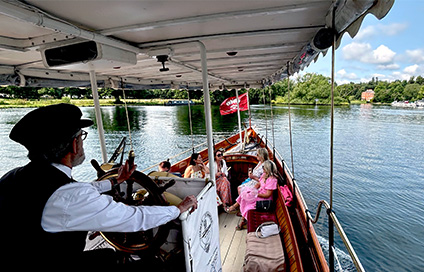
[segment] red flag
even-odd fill
[[[220,107],[220,111],[221,115],[224,115],[233,113],[237,111],[237,98],[235,97],[231,97],[226,99],[221,103]],[[248,106],[247,93],[243,93],[245,94],[239,95],[239,105],[240,111],[244,111],[248,110]]]

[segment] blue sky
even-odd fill
[[[411,76],[424,76],[424,30],[422,27],[424,24],[424,0],[395,0],[393,7],[383,19],[379,20],[371,14],[367,15],[364,20],[360,30],[353,40],[347,32],[343,37],[342,42],[336,52],[336,63],[335,67],[336,75],[336,83],[341,84],[352,82],[368,82],[372,77],[376,77],[380,80],[393,81],[397,79],[404,80],[409,80]],[[330,49],[325,57],[321,55],[316,63],[312,63],[301,74],[308,72],[318,73],[327,76],[331,76],[331,51]]]

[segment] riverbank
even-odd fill
[[[61,103],[69,103],[75,105],[79,107],[90,107],[94,106],[93,99],[74,99],[65,98],[61,99],[42,99],[38,100],[18,99],[0,99],[0,108],[26,108],[41,107]],[[126,102],[129,105],[162,105],[174,99],[127,99]],[[123,100],[117,103],[115,99],[100,99],[99,102],[101,106],[115,106],[124,104]],[[195,101],[195,103],[199,103],[201,101]]]
[[[77,99],[63,98],[61,99],[41,99],[37,100],[23,99],[0,99],[0,108],[33,108],[46,106],[54,104],[63,103],[69,103],[75,105],[79,107],[90,107],[94,106],[93,99]],[[126,102],[129,105],[143,106],[148,105],[164,105],[170,101],[178,101],[174,99],[127,99]],[[115,99],[99,99],[100,106],[115,106],[124,104],[123,100],[117,103]],[[368,102],[356,100],[349,103],[340,103],[335,106],[345,106],[357,104],[366,104]],[[292,103],[292,105],[313,105],[328,106],[328,104],[322,104],[318,103],[314,104],[304,104]],[[279,101],[274,101],[273,99],[273,104],[287,105],[287,103],[279,103]],[[386,103],[370,103],[368,104],[383,105],[391,105]],[[192,100],[196,104],[203,103],[199,100]],[[180,101],[187,101],[185,100],[177,100]]]

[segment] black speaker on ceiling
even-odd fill
[[[336,33],[332,28],[321,28],[316,34],[314,37],[313,41],[313,45],[318,49],[320,50],[324,50],[328,48],[332,45],[333,40]]]
[[[65,65],[74,63],[83,62],[87,62],[93,60],[97,58],[99,54],[98,49],[96,42],[92,41],[85,42],[63,46],[49,49],[45,49],[45,59],[49,67],[53,67]]]

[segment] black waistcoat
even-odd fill
[[[18,267],[43,268],[54,263],[73,263],[78,260],[85,246],[85,242],[86,232],[69,232],[49,233],[43,230],[41,226],[41,220],[44,207],[50,196],[60,187],[68,183],[73,182],[65,174],[49,164],[37,163],[32,162],[24,166],[13,170],[4,175],[0,180],[0,240],[1,248],[0,258],[2,265],[10,264],[12,268],[18,266]]]

